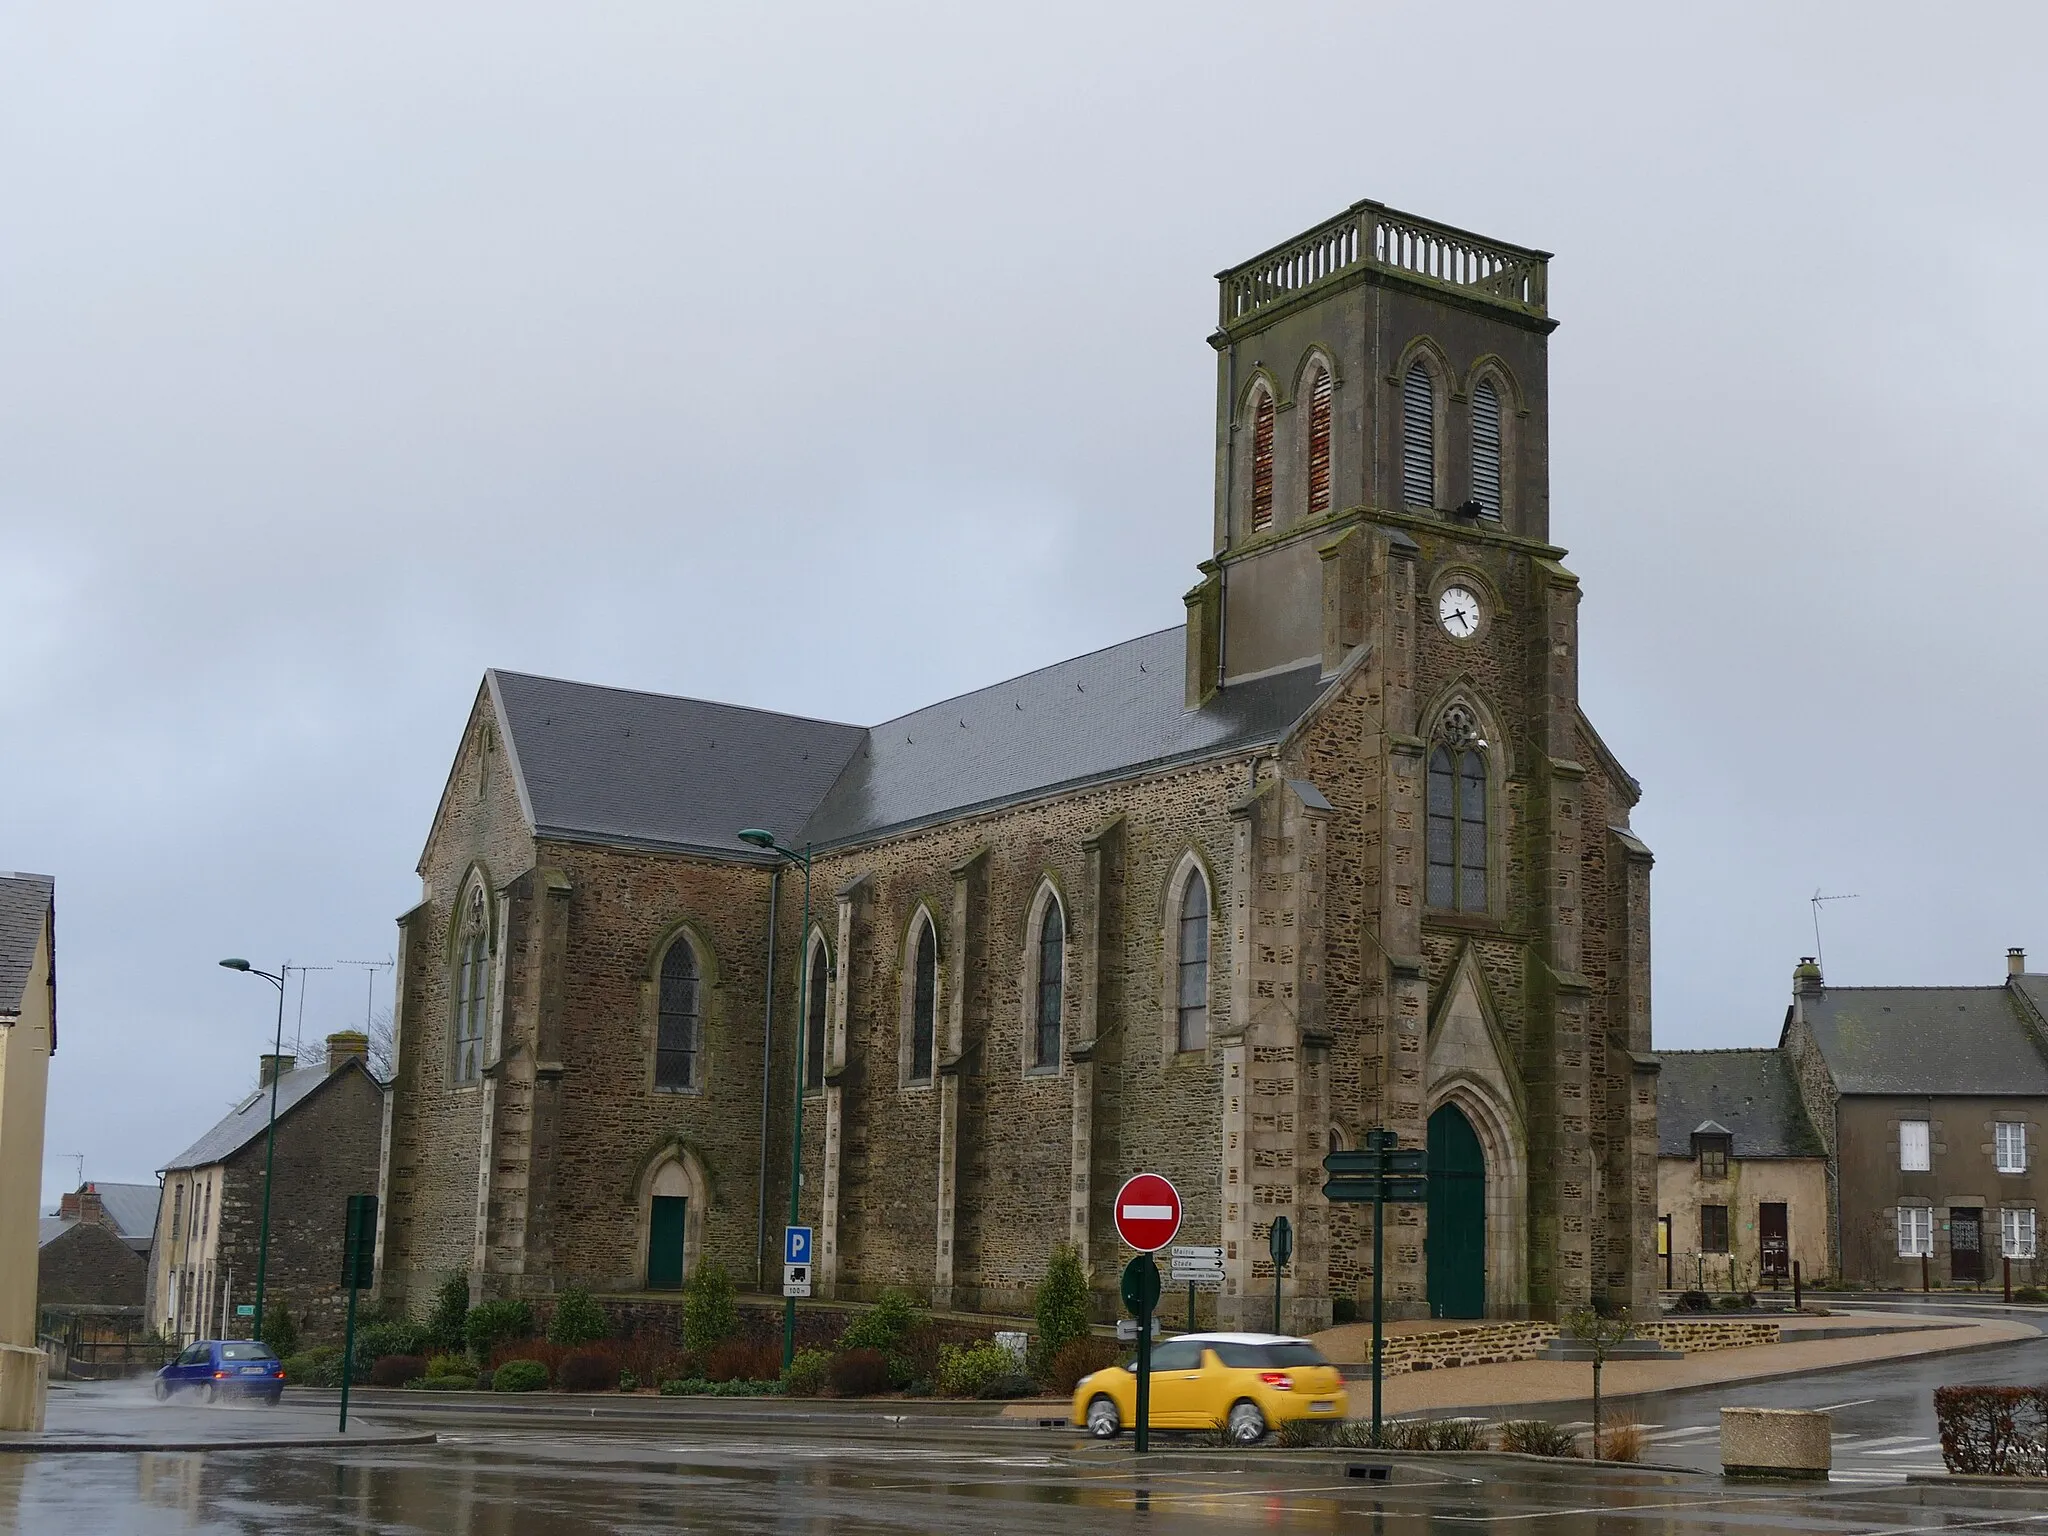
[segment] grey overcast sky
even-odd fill
[[[252,1083],[273,994],[214,965],[385,958],[466,708],[490,664],[866,722],[1178,620],[1210,527],[1213,273],[1366,197],[1552,252],[1553,531],[1585,582],[1583,697],[1646,793],[1635,823],[1655,850],[1655,1037],[1667,1047],[1773,1041],[1816,888],[1859,895],[1826,913],[1827,972],[1838,983],[1992,983],[2011,943],[2048,957],[2040,830],[2026,789],[2043,758],[2041,421],[2048,415],[2048,217],[2039,115],[2048,29],[2038,5],[1029,4],[220,4],[5,0],[0,29],[0,864],[58,877],[61,1036],[47,1127],[46,1195],[88,1177],[145,1180]],[[363,972],[308,978],[306,1036],[362,1021]]]

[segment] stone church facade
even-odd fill
[[[1018,1312],[1058,1243],[1079,1247],[1106,1314],[1123,1260],[1110,1202],[1133,1171],[1170,1176],[1187,1208],[1180,1241],[1224,1246],[1220,1324],[1271,1318],[1270,1223],[1287,1214],[1297,1239],[1281,1288],[1287,1327],[1327,1325],[1334,1298],[1370,1294],[1370,1211],[1323,1202],[1321,1158],[1381,1126],[1431,1150],[1430,1204],[1389,1209],[1385,1279],[1395,1315],[1539,1316],[1595,1301],[1647,1308],[1655,1287],[1656,1060],[1650,1053],[1648,851],[1627,828],[1638,790],[1577,706],[1578,583],[1549,539],[1545,256],[1365,203],[1221,277],[1214,551],[1186,599],[1187,623],[868,728],[493,671],[479,690],[421,860],[422,902],[400,920],[397,1073],[383,1149],[380,1286],[416,1311],[442,1276],[466,1272],[478,1294],[666,1290],[705,1260],[775,1289],[795,1102],[802,1100],[801,1219],[816,1228],[819,1292],[853,1298],[900,1284],[944,1308]],[[813,854],[809,870],[739,839],[746,827]]]

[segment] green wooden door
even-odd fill
[[[1485,1316],[1485,1169],[1483,1152],[1471,1124],[1459,1109],[1447,1104],[1434,1113],[1428,1123],[1428,1160],[1427,1297],[1433,1318],[1477,1318]]]
[[[652,1202],[647,1270],[648,1289],[667,1290],[680,1289],[683,1280],[685,1227],[688,1201],[686,1197],[654,1196]]]

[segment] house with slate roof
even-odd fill
[[[1829,1154],[1831,1218],[1842,1271],[1848,1279],[1881,1286],[2002,1286],[2009,1264],[2013,1285],[2040,1285],[2048,1276],[2040,1261],[2040,1212],[2048,1196],[2042,1137],[2048,1125],[2048,975],[2026,971],[2024,950],[2011,949],[2003,985],[1969,987],[1833,987],[1810,956],[1799,963],[1781,1040],[1810,1117]]]
[[[1660,1052],[1658,1182],[1662,1284],[1668,1289],[1743,1290],[1790,1287],[1795,1263],[1804,1279],[1817,1280],[1833,1275],[1826,1152],[1805,1108],[1787,1056],[1774,1048]]]
[[[53,879],[42,875],[0,872],[0,1431],[42,1428],[47,1364],[37,1341],[36,1295],[45,1109],[50,1064],[57,1045]]]
[[[1657,1121],[1649,1006],[1649,852],[1628,827],[1639,791],[1577,704],[1578,583],[1552,541],[1547,485],[1547,256],[1365,202],[1223,276],[1214,349],[1218,388],[1212,546],[1176,625],[869,726],[493,669],[475,694],[418,865],[421,901],[400,919],[395,1075],[382,1175],[379,1281],[386,1301],[423,1313],[443,1278],[466,1274],[476,1295],[545,1297],[568,1284],[658,1300],[704,1262],[778,1295],[776,1213],[789,1210],[793,1140],[818,1294],[857,1299],[900,1285],[938,1306],[1016,1314],[1062,1243],[1078,1249],[1104,1316],[1116,1308],[1115,1190],[1140,1169],[1173,1178],[1185,1204],[1181,1242],[1221,1247],[1226,1275],[1204,1318],[1271,1322],[1273,1222],[1290,1219],[1295,1257],[1279,1283],[1286,1327],[1309,1330],[1370,1289],[1370,1212],[1324,1202],[1322,1158],[1380,1127],[1432,1152],[1429,1204],[1392,1212],[1382,1280],[1394,1316],[1517,1316],[1654,1300]],[[795,860],[739,836],[768,831]]]
[[[38,1303],[143,1308],[147,1285],[149,1252],[154,1233],[160,1189],[157,1184],[138,1185],[94,1181],[62,1196],[57,1214],[42,1218],[38,1234]]]
[[[289,1308],[303,1335],[340,1337],[346,1296],[340,1285],[347,1196],[375,1191],[386,1092],[367,1067],[367,1036],[351,1030],[328,1036],[326,1060],[301,1067],[294,1056],[260,1056],[258,1081],[213,1127],[159,1170],[162,1183],[149,1271],[147,1318],[153,1329],[180,1340],[251,1336],[255,1320],[235,1310],[255,1301],[274,1087],[276,1125],[265,1306]]]

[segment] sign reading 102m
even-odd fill
[[[1127,1180],[1118,1191],[1113,1208],[1117,1229],[1125,1244],[1143,1253],[1152,1253],[1169,1246],[1180,1228],[1182,1213],[1180,1197],[1171,1182],[1156,1174],[1141,1173]]]

